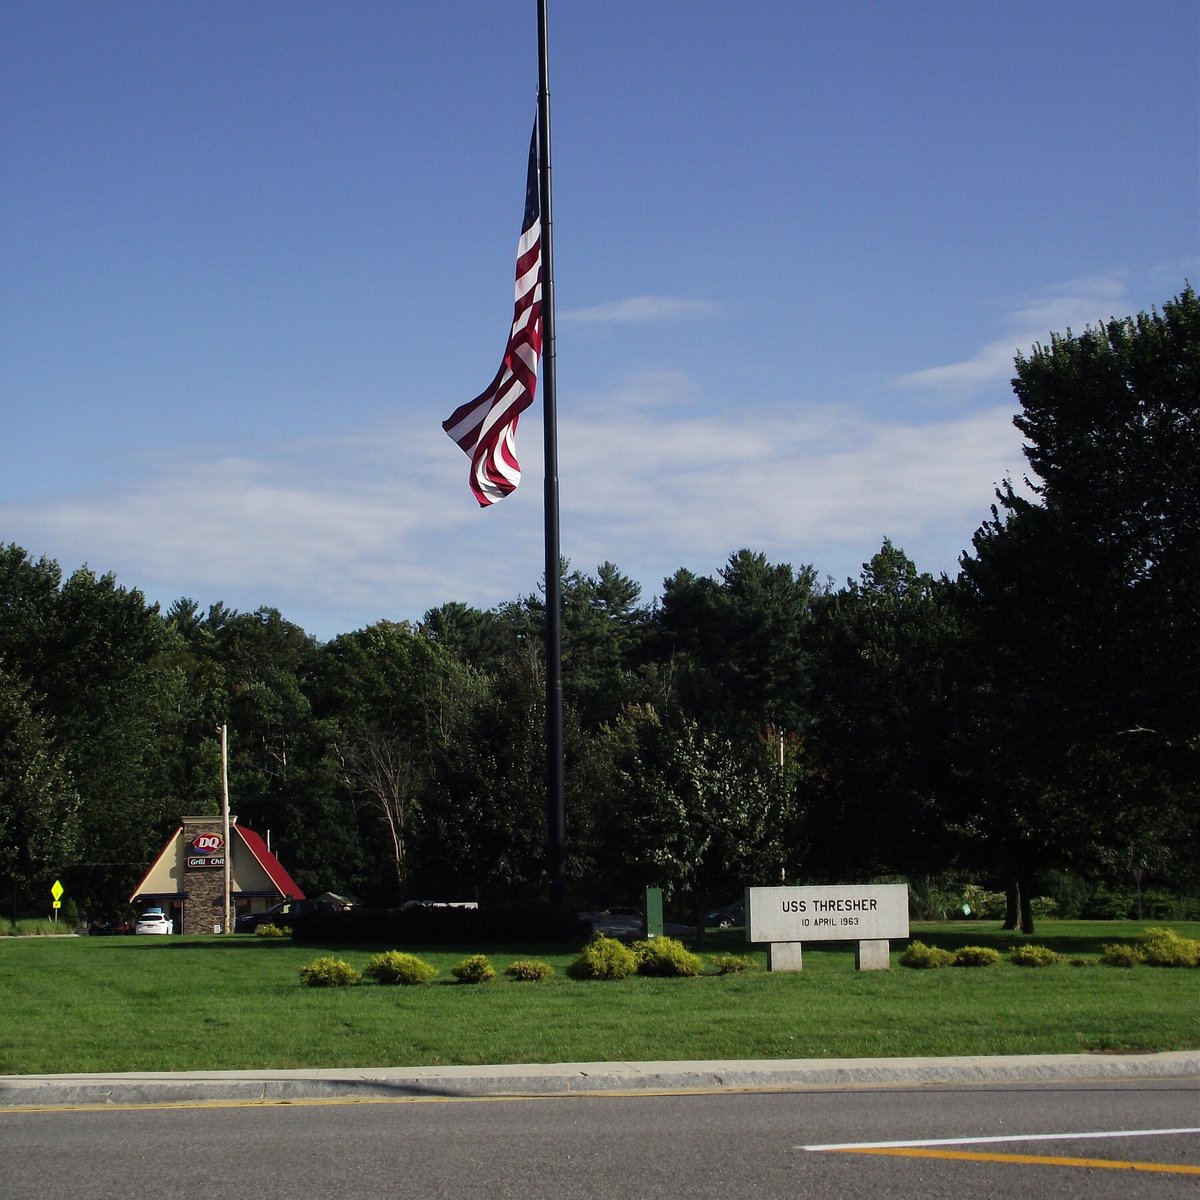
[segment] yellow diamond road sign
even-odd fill
[[[52,898],[56,902],[60,901],[64,891],[63,887],[60,881],[56,880],[55,881],[51,889]]]

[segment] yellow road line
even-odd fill
[[[1200,1176],[1200,1166],[1101,1159],[994,1153],[911,1147],[866,1147],[857,1149],[839,1148],[834,1153],[879,1155],[979,1162],[1095,1168],[1192,1175]]]

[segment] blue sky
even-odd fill
[[[888,536],[926,570],[953,574],[1001,479],[1024,471],[1010,381],[1014,354],[1057,332],[1160,305],[1199,276],[1200,17],[1193,0],[873,3],[550,0],[562,551],[581,570],[611,559],[653,598],[678,567],[712,575],[741,546],[844,583]],[[492,379],[507,333],[537,73],[534,0],[289,2],[6,0],[0,12],[0,537],[72,569],[84,563],[165,604],[182,595],[247,611],[268,604],[321,638],[457,600],[486,608],[536,589],[542,570],[541,405],[523,417],[517,443],[526,478],[516,495],[482,512],[467,489],[467,461],[439,423]]]

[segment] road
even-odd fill
[[[682,1197],[824,1198],[922,1197],[1066,1198],[1197,1197],[1200,1189],[1200,1080],[1171,1080],[874,1087],[665,1095],[620,1093],[535,1099],[415,1097],[351,1101],[316,1100],[254,1105],[221,1103],[143,1108],[72,1109],[0,1112],[0,1196],[5,1200],[177,1200],[217,1197],[257,1200],[369,1196],[507,1200]],[[837,1144],[967,1139],[953,1146],[829,1149]]]

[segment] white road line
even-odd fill
[[[1192,1128],[1127,1130],[1074,1133],[1048,1133],[968,1138],[802,1145],[793,1148],[808,1151],[843,1151],[854,1150],[978,1145],[1011,1142],[1025,1142],[1163,1136],[1191,1134],[1200,1134],[1199,1128]]]

